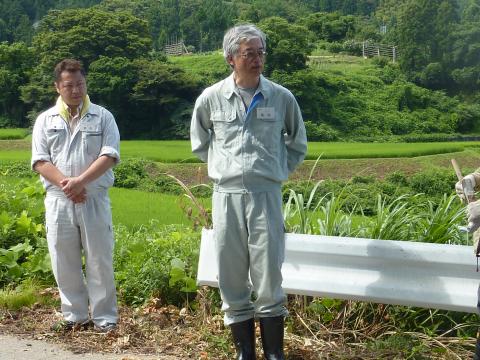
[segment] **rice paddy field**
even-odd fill
[[[187,207],[190,205],[187,197],[156,193],[146,192],[136,190],[119,188],[111,188],[110,193],[113,221],[114,224],[122,224],[130,228],[134,228],[154,221],[161,225],[176,224],[191,225],[192,221],[187,217],[182,209],[183,206]],[[209,199],[201,199],[205,206],[209,206]]]
[[[20,128],[12,128],[10,129],[0,129],[0,140],[25,139],[23,138],[27,137],[30,133],[30,129]]]
[[[438,154],[443,154],[463,151],[467,149],[480,149],[480,142],[474,141],[464,142],[440,142],[418,143],[365,143],[343,142],[309,142],[308,147],[307,160],[324,159],[349,159],[382,158],[406,158]],[[187,140],[160,141],[132,140],[132,141],[121,141],[121,154],[123,158],[142,158],[163,163],[195,163],[200,161],[191,153],[190,142]],[[0,144],[0,161],[13,161],[26,160],[30,159],[30,140],[2,140]]]

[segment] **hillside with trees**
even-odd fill
[[[447,139],[477,132],[480,118],[480,66],[477,60],[480,50],[480,0],[406,0],[402,1],[382,0],[279,1],[161,0],[78,0],[62,1],[0,0],[0,59],[0,127],[29,127],[39,112],[51,105],[55,96],[52,75],[53,65],[65,56],[81,59],[88,71],[89,93],[94,101],[109,108],[116,116],[123,138],[187,138],[189,120],[194,101],[202,89],[230,73],[219,52],[224,31],[237,22],[253,22],[264,30],[268,38],[268,52],[265,75],[288,87],[299,100],[311,140],[373,139]],[[362,44],[367,40],[371,43],[395,46],[397,58],[362,59]],[[192,55],[168,58],[163,52],[164,45],[181,39]]]

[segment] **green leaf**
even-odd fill
[[[32,221],[32,219],[28,217],[27,213],[24,209],[19,217],[16,222],[16,231],[20,234],[25,234],[29,233],[30,228]]]
[[[177,268],[182,270],[182,272],[185,268],[185,263],[181,260],[177,258],[175,258],[171,260],[171,264],[172,268]]]
[[[0,226],[8,225],[12,223],[13,222],[12,218],[6,211],[2,211],[0,214]]]
[[[170,272],[169,286],[174,286],[177,282],[182,281],[183,277],[184,279],[185,274],[183,270],[179,268],[172,268]]]
[[[184,292],[195,292],[196,290],[197,289],[195,280],[189,277],[185,277],[183,280],[185,281],[185,286],[183,286],[180,290]]]

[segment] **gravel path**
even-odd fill
[[[81,360],[79,359],[88,360],[182,360],[177,357],[165,355],[154,356],[150,355],[136,355],[122,354],[124,355],[91,353],[81,354],[75,354],[69,351],[65,350],[58,344],[54,344],[39,340],[27,339],[22,339],[8,335],[0,335],[0,360]]]

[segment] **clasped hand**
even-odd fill
[[[469,203],[467,206],[467,210],[469,229],[471,233],[479,228],[480,228],[480,200],[477,200],[477,201]]]
[[[71,177],[61,180],[62,190],[67,197],[69,199],[75,203],[82,203],[86,201],[86,190],[83,183],[79,179],[78,177]]]

